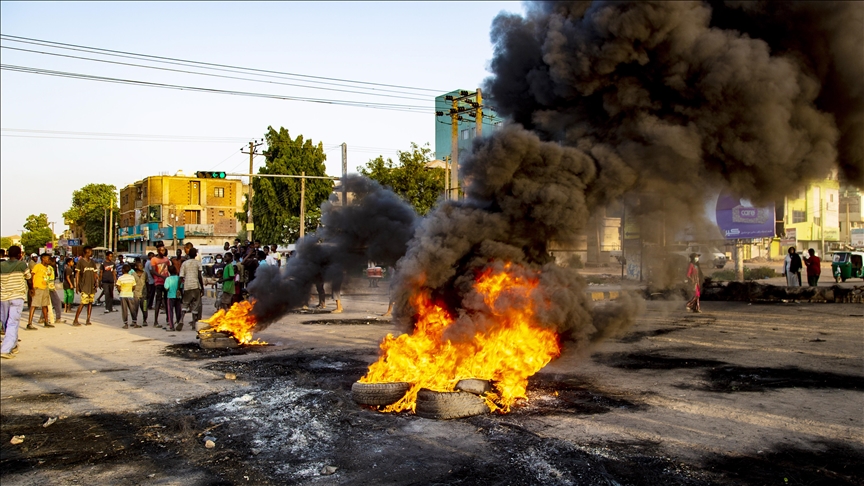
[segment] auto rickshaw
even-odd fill
[[[864,279],[864,251],[837,251],[833,253],[832,264],[832,272],[836,282],[845,281],[851,278],[860,278]]]

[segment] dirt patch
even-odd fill
[[[372,318],[370,319],[325,319],[305,321],[301,324],[308,325],[379,325],[383,324],[388,325],[392,324],[392,319],[380,319]]]
[[[163,355],[192,361],[219,358],[230,356],[243,355],[261,351],[265,346],[241,346],[237,348],[213,349],[204,349],[200,347],[197,341],[190,343],[183,343],[168,345],[162,351]]]
[[[726,362],[708,359],[689,358],[681,358],[646,352],[636,352],[634,353],[615,353],[595,356],[594,360],[612,367],[631,370],[647,369],[656,370],[690,369],[699,368],[714,367],[726,364]]]
[[[771,389],[790,388],[823,389],[834,389],[860,391],[864,391],[864,377],[847,375],[823,371],[816,371],[801,369],[797,367],[772,368],[760,367],[720,366],[705,372],[705,379],[708,383],[706,390],[722,392],[764,391]]]

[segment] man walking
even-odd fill
[[[8,259],[0,262],[0,320],[6,332],[0,346],[0,358],[7,359],[14,357],[13,353],[17,352],[19,321],[30,283],[31,275],[26,262],[21,261],[22,252],[20,246],[11,246],[8,250]]]
[[[812,287],[816,287],[820,276],[821,276],[821,259],[815,255],[815,250],[811,248],[808,249],[809,257],[804,259],[805,267],[806,265],[808,285]]]
[[[45,320],[44,327],[51,328],[56,327],[49,322],[49,307],[51,303],[49,292],[49,285],[54,285],[55,280],[53,267],[50,264],[50,255],[43,253],[40,258],[40,262],[33,266],[32,273],[32,289],[30,290],[32,298],[26,330],[38,330],[32,323],[35,311],[37,307],[42,308],[42,314]]]
[[[93,249],[89,246],[85,246],[83,255],[76,265],[76,289],[81,295],[81,300],[72,325],[75,326],[81,326],[78,320],[82,310],[86,305],[87,313],[85,325],[91,325],[91,320],[92,308],[95,298],[99,266],[92,259]]]
[[[154,327],[160,328],[161,326],[158,321],[159,317],[159,312],[163,305],[167,308],[167,296],[164,284],[167,277],[169,276],[168,267],[171,263],[167,256],[168,250],[161,241],[157,243],[157,255],[151,259],[151,274],[154,279]]]
[[[180,317],[176,327],[176,331],[181,331],[186,312],[192,312],[193,323],[198,321],[201,315],[202,306],[201,295],[203,284],[202,268],[201,263],[196,259],[198,250],[194,248],[189,248],[188,257],[182,264],[178,277],[179,276],[183,289],[182,300],[182,304],[185,310]]]

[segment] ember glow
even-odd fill
[[[490,315],[490,326],[468,339],[452,340],[446,337],[448,328],[455,322],[453,316],[426,295],[415,295],[411,301],[418,313],[414,333],[397,336],[387,335],[381,344],[382,356],[359,381],[365,383],[406,382],[411,383],[411,390],[399,401],[383,409],[384,412],[415,411],[417,392],[422,388],[445,392],[452,391],[459,380],[474,378],[492,381],[494,391],[484,398],[492,411],[499,410],[506,413],[517,399],[526,398],[527,379],[561,354],[559,337],[554,330],[539,325],[535,317],[535,300],[530,296],[538,284],[538,279],[515,275],[509,264],[502,272],[487,270],[476,279],[475,290],[482,296]]]
[[[252,333],[256,326],[257,322],[251,312],[254,304],[247,301],[242,301],[232,305],[227,311],[219,309],[209,320],[202,321],[210,324],[211,328],[207,331],[214,332],[223,332],[230,333],[240,344],[249,345],[263,345],[267,342],[252,339]]]

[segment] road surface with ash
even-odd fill
[[[0,477],[4,485],[79,484],[592,484],[646,485],[665,484],[861,484],[864,480],[864,341],[860,305],[705,303],[703,314],[685,314],[682,303],[653,302],[628,335],[599,345],[588,357],[566,354],[531,379],[528,398],[507,415],[494,414],[452,421],[433,421],[406,414],[382,414],[356,405],[350,399],[350,386],[377,356],[377,342],[394,327],[378,319],[387,301],[374,295],[346,298],[347,312],[341,315],[295,313],[259,334],[272,345],[225,351],[197,349],[193,332],[169,333],[149,327],[131,332],[119,329],[119,316],[109,315],[90,328],[65,328],[22,333],[22,351],[16,359],[3,361]],[[12,436],[25,436],[20,444],[9,443]]]

